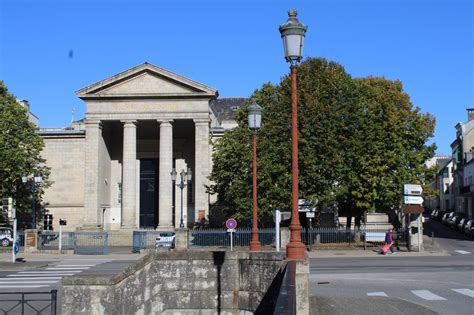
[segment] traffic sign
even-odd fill
[[[234,229],[227,229],[227,232],[231,233],[235,233],[237,231]]]
[[[404,196],[404,204],[409,204],[420,205],[424,202],[423,197],[419,196]]]
[[[412,184],[404,184],[404,195],[413,195],[418,196],[422,194],[423,190],[421,186],[422,185]]]
[[[237,221],[235,219],[231,218],[226,221],[226,225],[227,229],[236,229],[237,227]]]
[[[306,217],[309,218],[314,218],[315,216],[315,212],[311,211],[312,212],[306,212]]]

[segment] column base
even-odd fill
[[[303,243],[299,242],[291,242],[287,244],[287,259],[298,260],[304,260],[305,258],[305,247]]]
[[[261,245],[260,241],[253,241],[253,239],[250,243],[250,251],[260,251],[261,249]]]

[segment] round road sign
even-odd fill
[[[236,220],[231,218],[226,221],[226,227],[229,229],[236,229],[237,225],[237,224]]]

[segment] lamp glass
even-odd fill
[[[190,168],[188,168],[187,171],[187,180],[190,181],[192,180],[192,172]]]
[[[176,168],[173,168],[171,174],[170,172],[172,181],[175,181],[176,179],[177,173],[175,169]]]
[[[249,128],[255,130],[260,129],[261,125],[262,108],[256,103],[254,102],[248,109],[248,122]]]

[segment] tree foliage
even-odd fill
[[[434,154],[435,146],[425,144],[433,135],[435,120],[431,115],[421,113],[419,108],[414,108],[400,81],[393,81],[378,77],[352,78],[341,65],[318,58],[308,58],[298,68],[299,177],[299,198],[307,199],[320,206],[324,204],[336,205],[350,215],[359,215],[366,211],[387,211],[399,205],[403,183],[422,183],[428,171],[423,163]],[[257,160],[259,216],[271,215],[275,208],[291,208],[291,84],[289,76],[284,76],[279,85],[265,84],[250,97],[264,108],[262,127],[257,136]],[[214,145],[214,166],[210,178],[213,183],[209,188],[211,193],[218,193],[219,202],[235,210],[237,218],[249,218],[252,210],[252,158],[251,135],[247,125],[247,107],[249,103],[237,113],[238,127],[225,133]]]
[[[43,147],[43,142],[41,137],[36,134],[36,126],[29,122],[26,110],[17,103],[14,96],[8,92],[7,88],[1,80],[0,83],[0,194],[1,198],[12,197],[16,200],[17,215],[20,217],[30,210],[31,200],[31,191],[29,186],[22,183],[22,176],[27,175],[41,175],[43,178],[43,182],[36,193],[36,199],[39,201],[44,190],[49,183],[48,178],[49,172],[49,168],[45,166],[45,160],[41,158],[40,154]]]

